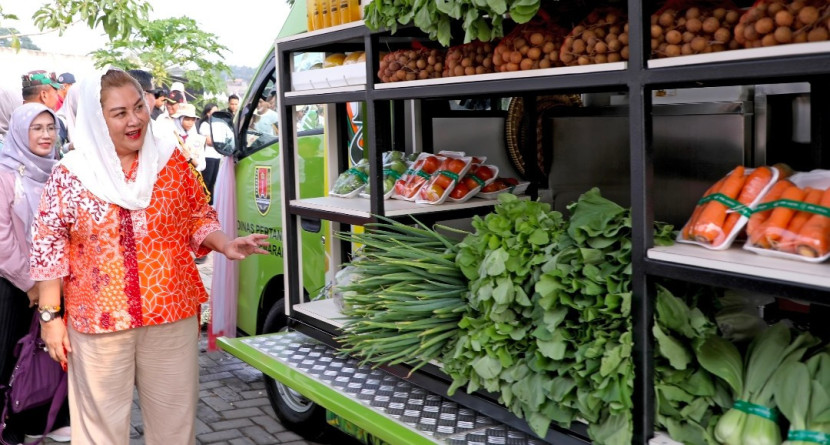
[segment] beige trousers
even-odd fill
[[[145,445],[186,445],[195,443],[195,420],[198,397],[198,324],[195,316],[177,322],[103,334],[83,334],[69,328],[69,335],[72,351],[69,355],[69,398],[72,445],[129,445],[130,417],[134,390],[137,386],[144,427]]]

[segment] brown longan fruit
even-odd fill
[[[759,40],[759,35],[756,30],[754,26],[746,26],[743,33],[744,37],[748,42],[752,42],[758,40]]]
[[[544,43],[545,39],[544,35],[541,33],[536,32],[536,33],[531,34],[530,39],[530,43],[535,46],[540,46]]]
[[[692,49],[696,52],[701,52],[706,48],[707,44],[707,40],[703,37],[698,36],[693,39],[690,43]]]
[[[722,21],[725,17],[727,13],[727,9],[720,7],[722,8],[716,8],[712,13],[715,18]]]
[[[698,7],[691,7],[686,11],[685,16],[687,19],[696,18],[700,17],[701,13]]]
[[[604,54],[608,52],[608,47],[606,43],[602,41],[598,41],[594,47],[594,51],[599,54]]]
[[[774,35],[775,40],[779,43],[785,44],[787,43],[791,43],[793,39],[793,33],[791,28],[787,26],[780,26],[775,30]]]
[[[720,26],[720,23],[718,19],[714,17],[707,17],[703,22],[702,28],[705,32],[710,34],[715,32]]]
[[[610,63],[618,62],[621,61],[621,57],[619,53],[611,53],[607,55],[607,61]]]
[[[617,15],[613,13],[607,13],[605,19],[605,23],[608,24],[613,24],[617,23],[618,19]]]
[[[660,41],[657,39],[652,38],[651,41],[651,49],[654,50],[658,49],[660,45]]]
[[[523,58],[521,52],[517,51],[515,51],[511,53],[510,62],[514,64],[519,64]]]
[[[560,59],[565,65],[569,64],[574,61],[574,56],[569,53],[565,53],[560,55]]]
[[[812,6],[805,6],[799,11],[798,16],[799,21],[800,21],[806,25],[811,25],[816,22],[819,18],[819,13],[818,9]]]
[[[423,59],[419,59],[418,61],[417,59],[416,65],[419,70],[421,70],[425,69],[427,65],[427,61],[426,61]]]
[[[807,33],[803,33],[795,34],[793,39],[793,43],[804,43],[808,41],[808,37]]]
[[[652,26],[651,27],[651,37],[656,39],[657,38],[661,37],[663,33],[663,28],[658,25],[654,25]]]
[[[665,38],[667,43],[674,45],[676,45],[682,42],[683,38],[682,34],[679,31],[675,30],[670,30],[670,31],[666,33]]]
[[[768,34],[763,37],[761,41],[762,45],[766,47],[770,46],[774,46],[778,43],[775,38],[773,34]]]
[[[519,69],[519,65],[511,62],[512,63],[508,63],[506,66],[507,71],[512,71],[510,72],[518,71]]]
[[[788,10],[784,9],[785,10],[778,11],[775,15],[775,21],[776,25],[789,27],[793,24],[794,18],[792,14]]]
[[[423,80],[428,78],[430,73],[428,71],[424,70],[425,71],[420,71],[417,76],[418,79]]]
[[[688,20],[685,24],[686,30],[690,32],[695,33],[699,32],[702,27],[702,22],[697,18],[696,18]]]
[[[712,52],[719,52],[724,51],[726,50],[726,46],[723,44],[718,44],[720,43],[716,44],[712,44],[709,48],[711,48]]]
[[[540,59],[542,54],[542,50],[536,47],[535,47],[528,49],[527,56],[529,59],[536,60]]]
[[[628,35],[627,31],[619,35],[619,41],[624,45],[628,45],[629,41]]]
[[[553,42],[545,42],[542,48],[542,51],[547,54],[551,53],[555,50],[555,46]]]
[[[726,28],[721,27],[715,33],[713,37],[716,42],[725,43],[729,42],[731,38],[731,32]]]
[[[614,53],[619,52],[622,47],[622,43],[618,40],[613,40],[609,42],[608,43],[608,48],[610,52]]]
[[[674,24],[675,17],[673,13],[666,11],[660,15],[658,22],[659,24],[660,25],[664,27],[668,27]]]
[[[539,68],[543,68],[542,69],[546,68],[550,68],[552,65],[551,61],[547,58],[544,58],[539,61]]]
[[[666,47],[665,53],[667,57],[673,57],[680,56],[681,54],[681,47],[675,44],[671,44]]]
[[[765,35],[771,33],[775,29],[775,25],[773,19],[769,17],[765,17],[760,19],[755,23],[754,28],[757,33],[761,35]]]
[[[573,44],[572,51],[576,54],[581,54],[585,52],[586,46],[584,41],[582,40],[575,40]]]
[[[620,52],[620,57],[621,55],[622,59],[627,60],[629,59],[629,48],[628,46],[624,46]]]
[[[578,58],[577,63],[580,65],[587,65],[591,64],[591,61],[589,57],[584,55]]]
[[[740,15],[737,11],[731,10],[726,13],[725,19],[727,23],[731,24],[735,24],[740,19]]]
[[[694,52],[692,48],[690,43],[684,43],[682,47],[681,48],[681,54],[684,55],[689,55],[694,54]]]
[[[476,71],[476,69],[471,66],[464,68],[464,75],[474,75]]]
[[[549,53],[548,54],[547,58],[552,62],[555,63],[559,61],[559,54],[557,51],[553,51]]]
[[[526,41],[524,38],[518,37],[520,38],[515,39],[513,43],[513,45],[515,49],[519,49],[522,47],[526,46]]]
[[[597,54],[594,59],[594,63],[598,64],[607,63],[608,61],[607,55],[605,54]]]
[[[465,68],[459,65],[454,67],[453,72],[455,76],[463,76],[465,73]]]
[[[734,37],[735,41],[741,44],[745,43],[746,39],[745,38],[745,30],[746,26],[742,23],[740,23],[734,27]]]
[[[688,43],[697,36],[693,33],[689,31],[687,31],[682,34],[682,40],[684,43]]]
[[[806,39],[810,42],[826,41],[830,36],[828,33],[828,30],[822,27],[816,27],[809,32]]]

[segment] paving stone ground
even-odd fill
[[[321,445],[303,439],[280,424],[269,402],[260,371],[223,351],[206,352],[207,339],[204,333],[200,343],[202,352],[199,357],[200,369],[200,398],[197,410],[196,445],[259,445],[274,444],[297,445]],[[131,421],[131,436],[130,445],[144,445],[143,426],[137,399],[134,398]],[[204,281],[209,290],[212,273],[212,262],[210,258],[198,267]],[[331,441],[332,445],[343,445],[354,443],[347,436]],[[47,439],[43,443],[53,445],[58,443]]]

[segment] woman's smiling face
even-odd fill
[[[143,145],[150,117],[149,111],[142,94],[132,85],[110,88],[103,91],[101,100],[103,113],[109,132],[117,153],[122,156],[139,151]]]
[[[56,123],[52,115],[48,112],[44,111],[37,115],[31,123],[29,127],[29,150],[34,154],[41,157],[47,157],[52,154],[57,132]]]

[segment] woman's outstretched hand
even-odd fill
[[[243,237],[238,237],[227,242],[221,251],[229,260],[242,260],[253,254],[268,254],[268,252],[262,248],[270,244],[267,240],[268,236],[264,234],[251,234]]]

